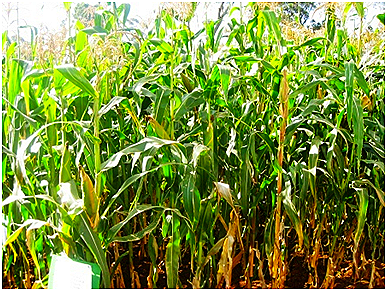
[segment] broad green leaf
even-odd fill
[[[379,167],[383,172],[384,175],[385,173],[385,166],[384,162],[372,160],[364,160],[362,161],[368,164],[374,164],[374,165]]]
[[[157,288],[156,284],[158,277],[157,267],[158,250],[158,246],[157,241],[155,237],[152,233],[149,234],[148,243],[148,253],[152,263],[152,268],[150,273],[150,277],[152,274],[153,285],[154,283],[153,287]]]
[[[150,76],[146,76],[140,79],[135,83],[131,89],[136,93],[139,94],[142,90],[142,86],[143,88],[144,84],[152,82],[158,79],[159,76],[151,75]]]
[[[13,59],[11,63],[11,66],[9,70],[8,89],[8,94],[7,98],[10,103],[11,104],[16,106],[15,101],[16,96],[18,95],[21,89],[21,81],[25,71],[29,71],[28,68],[28,63],[24,61],[15,59]]]
[[[309,93],[307,92],[313,88],[318,87],[316,86],[322,83],[322,81],[318,80],[316,80],[308,83],[298,88],[292,92],[289,96],[289,98],[293,98],[298,96],[298,94],[304,94]]]
[[[370,90],[367,82],[364,77],[363,73],[355,66],[354,67],[354,75],[356,79],[357,83],[362,90],[363,90],[365,94],[369,96],[370,92]]]
[[[68,12],[70,11],[72,2],[63,2],[64,7],[67,13]]]
[[[354,141],[354,142],[357,147],[356,152],[357,152],[358,162],[359,167],[360,165],[360,160],[362,152],[363,147],[364,135],[364,130],[363,109],[360,103],[360,99],[359,101],[358,97],[355,101],[354,113],[353,118]]]
[[[100,240],[98,236],[91,227],[85,213],[84,212],[79,215],[80,222],[78,231],[81,237],[93,255],[97,263],[102,271],[102,280],[104,288],[110,288],[110,274],[105,252],[103,248]]]
[[[381,14],[378,14],[377,17],[384,26],[385,24],[385,13]]]
[[[312,99],[311,101],[310,99],[308,106],[302,111],[301,116],[305,117],[313,112],[319,112],[320,110],[319,106],[321,106],[324,102],[326,100],[320,99]]]
[[[183,197],[183,202],[184,208],[187,213],[188,217],[192,223],[197,222],[199,218],[199,211],[201,198],[199,193],[196,191],[195,186],[195,173],[191,172],[187,172],[182,182],[181,189],[182,187]]]
[[[228,99],[228,88],[230,83],[231,77],[231,69],[229,66],[223,65],[218,65],[218,66],[220,73],[221,80],[221,84],[225,98]]]
[[[219,252],[223,245],[224,241],[225,240],[227,236],[226,236],[217,241],[212,248],[211,248],[206,257],[198,268],[200,269],[198,270],[202,270],[207,263],[208,263],[212,256],[216,255]]]
[[[180,107],[176,110],[175,115],[175,120],[178,120],[184,116],[187,112],[192,112],[193,108],[202,104],[206,101],[205,100],[203,96],[203,91],[199,89],[196,89],[190,93],[187,94],[182,97],[182,101]]]
[[[91,84],[88,79],[81,74],[78,69],[71,65],[61,65],[54,68],[58,71],[67,79],[86,93],[90,94],[91,96],[95,98],[98,96],[97,93]]]
[[[336,17],[332,10],[330,9],[329,9],[326,14],[326,37],[329,41],[329,42],[328,46],[333,44],[335,36],[336,30]]]
[[[106,216],[112,205],[122,192],[139,179],[143,177],[152,172],[156,171],[161,168],[167,165],[176,165],[180,163],[166,163],[151,169],[138,174],[133,175],[126,180],[121,186],[117,192],[111,197],[110,197],[109,201],[103,210],[103,214],[100,216]]]
[[[361,236],[363,233],[364,226],[366,221],[367,211],[369,199],[368,190],[365,188],[355,188],[357,197],[359,202],[358,203],[357,227],[355,232],[354,245],[354,253],[356,253],[358,248]]]
[[[266,22],[270,29],[271,33],[273,33],[277,41],[280,42],[282,39],[282,37],[278,19],[273,11],[267,10],[262,10],[261,12],[265,18]]]
[[[350,61],[345,63],[345,83],[346,95],[347,115],[348,123],[351,127],[351,125],[354,120],[353,116],[354,117],[353,113],[355,109],[354,90],[354,75],[355,65],[353,61],[353,60]]]
[[[131,7],[131,5],[129,4],[121,4],[124,5],[124,9],[123,22],[124,27],[126,22],[128,18],[128,17]]]
[[[276,153],[275,145],[274,144],[272,140],[271,138],[270,140],[270,136],[263,132],[256,132],[256,133],[266,144],[273,155]]]
[[[169,54],[173,53],[173,49],[170,44],[169,44],[163,40],[159,39],[151,39],[150,41],[160,52]]]
[[[346,94],[347,114],[347,118],[349,126],[353,128],[354,136],[354,141],[357,146],[357,156],[360,158],[363,146],[364,129],[363,112],[362,107],[360,103],[360,99],[354,95],[354,81],[355,71],[356,67],[352,59],[351,61],[345,63],[345,74],[346,78],[345,82]],[[358,159],[358,165],[360,165],[360,159]]]
[[[49,225],[49,223],[48,222],[35,219],[27,219],[21,226],[10,235],[4,243],[3,248],[9,244],[15,241],[19,236],[25,227],[29,226],[29,229],[38,229],[45,225]]]
[[[241,62],[245,62],[254,63],[262,61],[261,59],[256,58],[252,56],[248,56],[238,55],[233,57],[236,61]],[[273,69],[275,68],[273,67],[272,67]]]
[[[359,181],[355,181],[361,184],[367,184],[373,188],[377,194],[379,200],[383,206],[384,208],[385,206],[385,194],[382,190],[378,188],[372,183],[367,179],[362,179]]]
[[[239,26],[236,26],[231,32],[226,43],[227,46],[231,46],[230,45],[232,41],[239,32]]]
[[[21,84],[22,83],[27,80],[34,78],[38,78],[44,76],[49,76],[53,74],[53,70],[51,69],[43,70],[45,69],[34,69],[30,70],[24,74],[21,80]]]
[[[176,141],[161,139],[156,137],[148,137],[143,139],[137,143],[127,147],[121,151],[117,152],[106,161],[102,163],[101,168],[101,172],[106,171],[117,166],[122,156],[125,155],[137,153],[142,153],[147,151],[151,149],[157,149],[165,145],[177,144]]]
[[[99,116],[101,116],[105,114],[110,111],[110,110],[116,106],[118,106],[122,101],[128,99],[125,97],[115,96],[110,100],[108,104],[102,106],[98,113]]]
[[[179,286],[177,285],[179,278],[179,268],[180,246],[180,232],[179,228],[180,226],[180,222],[179,218],[174,212],[172,215],[172,234],[169,240],[166,251],[165,262],[167,278],[167,282],[168,288],[176,288]]]
[[[299,246],[301,249],[303,245],[304,237],[302,228],[302,224],[296,209],[293,203],[292,204],[291,193],[291,185],[290,181],[286,181],[285,184],[285,188],[282,192],[281,194],[283,198],[282,201],[285,208],[286,213],[289,217],[297,233],[298,237]]]
[[[164,119],[164,113],[169,103],[169,97],[172,91],[170,89],[160,86],[156,93],[156,100],[154,108],[154,117],[156,121],[161,125]]]
[[[158,226],[163,212],[159,212],[158,214],[155,214],[155,216],[152,220],[152,221],[148,226],[141,230],[136,233],[120,237],[121,236],[116,236],[110,240],[108,241],[111,242],[131,242],[136,241],[141,239],[146,235],[150,233]]]
[[[71,180],[72,180],[71,169],[71,155],[69,149],[69,145],[67,141],[66,144],[64,146],[63,152],[61,160],[60,170],[59,177],[59,183],[63,183],[68,182]]]
[[[355,7],[357,12],[359,16],[359,17],[364,18],[365,14],[364,15],[365,10],[364,9],[363,2],[352,2],[354,6]]]
[[[103,35],[108,34],[108,31],[100,26],[96,25],[97,26],[89,27],[85,28],[81,30],[83,32],[89,35],[98,34]],[[98,14],[96,13],[95,15],[97,16]]]
[[[300,45],[294,48],[294,49],[298,49],[306,46],[311,46],[317,44],[315,43],[320,44],[318,41],[322,40],[326,40],[326,38],[322,37],[315,37],[317,38],[313,38],[306,41]]]
[[[250,150],[250,142],[248,148],[243,149],[241,155],[242,165],[241,163],[240,180],[240,192],[241,198],[240,198],[242,210],[243,215],[246,217],[250,207],[249,202],[249,200],[253,198],[251,196],[250,198],[251,192],[251,172],[249,164],[250,164],[249,154]],[[249,139],[250,141],[251,139],[251,135]]]
[[[79,31],[76,36],[75,47],[75,52],[78,53],[82,51],[86,47],[88,43],[87,38],[87,34],[85,32],[81,31]]]

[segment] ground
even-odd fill
[[[336,274],[334,288],[343,289],[359,289],[368,288],[373,263],[369,260],[359,268],[360,279],[354,281],[352,274],[353,269],[351,260],[345,260],[340,264],[340,269]],[[289,260],[289,270],[285,284],[285,288],[297,289],[310,288],[308,284],[308,270],[303,256],[299,255]],[[148,278],[151,262],[147,256],[143,256],[145,248],[141,249],[140,243],[133,244],[133,256],[134,270],[138,273],[137,282],[133,288],[149,288],[148,283]],[[113,278],[113,287],[117,289],[121,288],[132,289],[128,256],[127,255],[122,259],[120,264],[123,278],[120,280],[118,272]],[[179,278],[181,282],[181,288],[186,289],[192,289],[190,281],[191,277],[190,256],[186,251],[181,259],[179,271]],[[384,257],[375,262],[374,288],[385,289],[385,266]],[[233,272],[231,289],[241,289],[246,287],[246,282],[244,278],[241,263],[234,267]],[[167,282],[165,266],[159,258],[159,271],[157,285],[155,288],[162,289],[167,288]],[[327,258],[321,257],[318,261],[318,267],[319,287],[325,275],[327,264]],[[13,277],[3,273],[3,278],[2,289],[13,289],[17,288],[14,281],[8,279]],[[251,283],[251,289],[262,288],[262,283],[258,280],[253,280]],[[127,249],[127,244],[119,244],[119,254],[123,254]],[[271,287],[270,277],[265,273],[265,283],[268,289]],[[114,251],[110,249],[111,261],[114,261],[113,255]],[[33,274],[31,275],[30,282],[34,282]],[[31,269],[33,265],[32,257],[30,258]],[[30,274],[34,273],[32,268]],[[161,252],[158,256],[162,256]]]

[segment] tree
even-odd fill
[[[83,24],[87,24],[84,26],[92,25],[94,21],[94,16],[95,12],[100,5],[92,5],[82,2],[81,3],[77,3],[75,7],[73,17],[78,20],[82,22]]]
[[[282,16],[283,19],[289,21],[296,21],[300,23],[301,25],[305,25],[305,24],[309,18],[310,13],[317,7],[317,3],[315,2],[281,2],[280,1],[279,6],[281,8]]]

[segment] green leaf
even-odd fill
[[[353,128],[354,134],[354,141],[357,146],[358,165],[360,166],[360,159],[363,146],[364,130],[363,110],[360,103],[360,99],[354,96],[354,81],[355,71],[356,67],[352,59],[351,61],[345,63],[345,75],[346,79],[345,82],[346,94],[347,114],[347,118],[349,126]]]
[[[152,149],[157,149],[165,145],[177,144],[176,141],[161,139],[156,137],[146,137],[139,142],[130,146],[129,146],[122,150],[116,153],[101,165],[101,172],[106,171],[117,166],[122,156],[125,155],[137,153],[142,153]]]
[[[18,95],[21,89],[21,80],[23,76],[25,71],[30,71],[26,68],[28,68],[28,63],[24,61],[15,59],[13,59],[11,63],[11,65],[9,69],[8,92],[8,100],[11,104],[16,106],[15,101],[16,96]]]
[[[269,10],[264,10],[259,13],[262,13],[264,15],[266,22],[268,25],[270,30],[274,35],[277,41],[280,42],[282,39],[281,31],[279,25],[279,21],[276,16],[274,12]]]
[[[355,7],[357,12],[359,16],[359,17],[364,18],[365,14],[365,12],[364,7],[362,2],[352,2],[354,6]]]
[[[83,31],[79,31],[76,35],[75,48],[76,53],[78,53],[82,51],[86,46],[88,42],[87,39],[87,34],[84,32]]]
[[[182,117],[188,112],[192,112],[193,108],[202,104],[206,101],[205,100],[203,96],[203,91],[200,89],[196,89],[190,93],[187,94],[182,97],[182,101],[179,108],[176,110],[175,115],[175,120],[179,120]]]
[[[298,96],[298,94],[307,94],[309,91],[310,90],[314,88],[318,85],[322,83],[322,81],[318,80],[310,82],[304,85],[299,87],[295,90],[289,95],[289,98],[293,98]]]
[[[91,96],[95,98],[98,96],[97,93],[91,84],[88,79],[83,76],[78,69],[71,65],[65,64],[67,65],[63,65],[55,67],[55,69],[61,73],[64,77],[82,90],[86,93],[90,94]]]
[[[40,69],[33,69],[28,71],[26,71],[21,80],[21,83],[32,78],[38,78],[42,76],[49,76],[53,74],[53,73],[52,69],[46,69],[48,70]]]
[[[351,126],[353,119],[353,114],[355,105],[354,96],[354,75],[355,65],[353,61],[353,60],[350,61],[345,63],[345,84],[346,94],[347,114],[348,118],[347,116],[349,126]]]
[[[329,42],[328,46],[333,44],[335,36],[336,28],[336,17],[332,11],[328,11],[326,14],[327,19],[326,22],[326,35]]]
[[[102,279],[104,288],[110,288],[110,274],[109,269],[106,258],[105,252],[103,248],[100,240],[98,236],[91,227],[85,213],[85,211],[78,216],[80,220],[79,228],[78,230],[81,237],[93,255],[97,263],[102,271]]]
[[[100,26],[96,25],[97,26],[89,27],[85,28],[81,30],[83,32],[89,35],[98,34],[105,35],[103,34],[108,34],[108,31]],[[99,15],[96,12],[95,16]]]
[[[228,95],[228,89],[231,78],[231,70],[230,66],[222,65],[217,65],[219,69],[220,73],[221,87],[222,85],[223,92],[226,99],[227,101]]]
[[[384,26],[385,24],[385,13],[381,14],[378,14],[377,17]]]
[[[29,229],[38,229],[45,225],[49,225],[49,223],[48,222],[35,219],[27,219],[23,224],[8,237],[3,246],[3,248],[9,244],[13,242],[18,238],[20,234],[26,226],[29,226]]]
[[[162,211],[156,214],[152,221],[148,226],[134,234],[131,234],[126,236],[120,237],[116,236],[112,238],[108,237],[108,244],[112,242],[129,242],[136,241],[141,239],[146,235],[153,231],[156,228],[160,221],[163,213],[165,210],[164,208],[164,211]],[[146,206],[144,205],[138,205],[137,209],[141,206]],[[130,217],[133,218],[134,216]],[[127,222],[130,220],[126,221]],[[122,224],[121,227],[123,226]]]
[[[362,90],[363,90],[365,94],[369,96],[370,92],[370,90],[367,82],[364,77],[363,73],[356,67],[358,66],[354,66],[354,75],[356,79],[357,83]]]
[[[99,116],[101,116],[105,114],[110,111],[113,107],[119,105],[122,101],[127,99],[128,98],[124,97],[115,96],[110,100],[108,104],[102,106],[98,113]]]
[[[145,205],[137,205],[136,207],[129,212],[126,218],[109,229],[107,236],[107,242],[110,243],[124,225],[129,222],[132,218],[143,212],[150,210],[155,209],[163,210],[165,208],[161,206]]]
[[[128,17],[131,7],[131,5],[129,4],[121,4],[124,5],[124,9],[123,22],[124,27],[126,22],[128,18]]]
[[[68,182],[71,180],[72,180],[71,169],[71,154],[70,154],[68,142],[66,142],[66,143],[64,146],[63,152],[61,160],[60,170],[59,177],[59,183],[63,183]]]
[[[285,184],[285,188],[280,195],[284,196],[282,201],[284,205],[286,213],[289,217],[298,235],[299,247],[302,248],[304,239],[301,220],[300,219],[298,215],[295,207],[293,203],[292,204],[291,193],[291,182],[286,180]]]
[[[166,267],[167,281],[168,288],[177,288],[178,281],[179,275],[179,268],[180,246],[180,230],[179,232],[180,221],[176,214],[172,212],[172,234],[168,243],[166,251],[165,264]]]
[[[157,46],[156,47],[160,52],[169,54],[173,53],[173,49],[170,44],[169,44],[163,40],[159,39],[151,39],[150,41],[153,45]]]
[[[188,217],[192,223],[197,222],[198,220],[199,211],[201,198],[199,193],[195,190],[195,173],[191,172],[190,173],[187,169],[187,172],[182,182],[181,189],[182,187],[183,195],[183,202],[184,208],[187,213]]]
[[[64,7],[67,12],[69,12],[70,11],[72,2],[63,2]]]
[[[311,46],[316,44],[316,43],[320,45],[321,45],[318,41],[322,40],[326,40],[326,38],[322,37],[317,37],[315,38],[309,39],[300,45],[294,48],[294,49],[298,49],[306,46]]]
[[[121,193],[136,181],[141,178],[154,171],[156,171],[161,168],[168,165],[175,165],[180,163],[166,163],[158,166],[147,171],[144,171],[141,173],[133,175],[126,180],[121,186],[117,192],[111,197],[110,197],[109,201],[105,207],[101,216],[106,216],[110,208]]]
[[[369,198],[368,191],[366,188],[355,188],[358,200],[358,208],[357,223],[357,227],[355,232],[354,245],[354,253],[358,252],[357,251],[360,240],[360,238],[363,233],[364,226],[366,221],[367,211]]]
[[[360,100],[357,98],[355,101],[355,103],[352,120],[353,119],[354,140],[355,145],[357,146],[356,151],[358,159],[358,166],[360,166],[360,160],[362,153],[364,137],[364,129],[365,131],[364,124],[363,113],[363,109],[360,103]]]
[[[164,113],[166,108],[169,103],[169,97],[172,92],[171,90],[165,87],[162,86],[157,90],[156,95],[156,100],[154,108],[154,117],[156,121],[161,125],[164,119]]]
[[[371,186],[375,191],[376,192],[379,199],[384,208],[385,206],[385,192],[378,188],[372,183],[367,179],[362,179],[359,181],[355,181],[361,184],[367,184]]]

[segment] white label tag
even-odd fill
[[[50,269],[50,273],[51,289],[92,289],[92,269],[90,265],[74,261],[67,257],[63,256],[58,256],[54,255],[52,259],[52,266]]]

